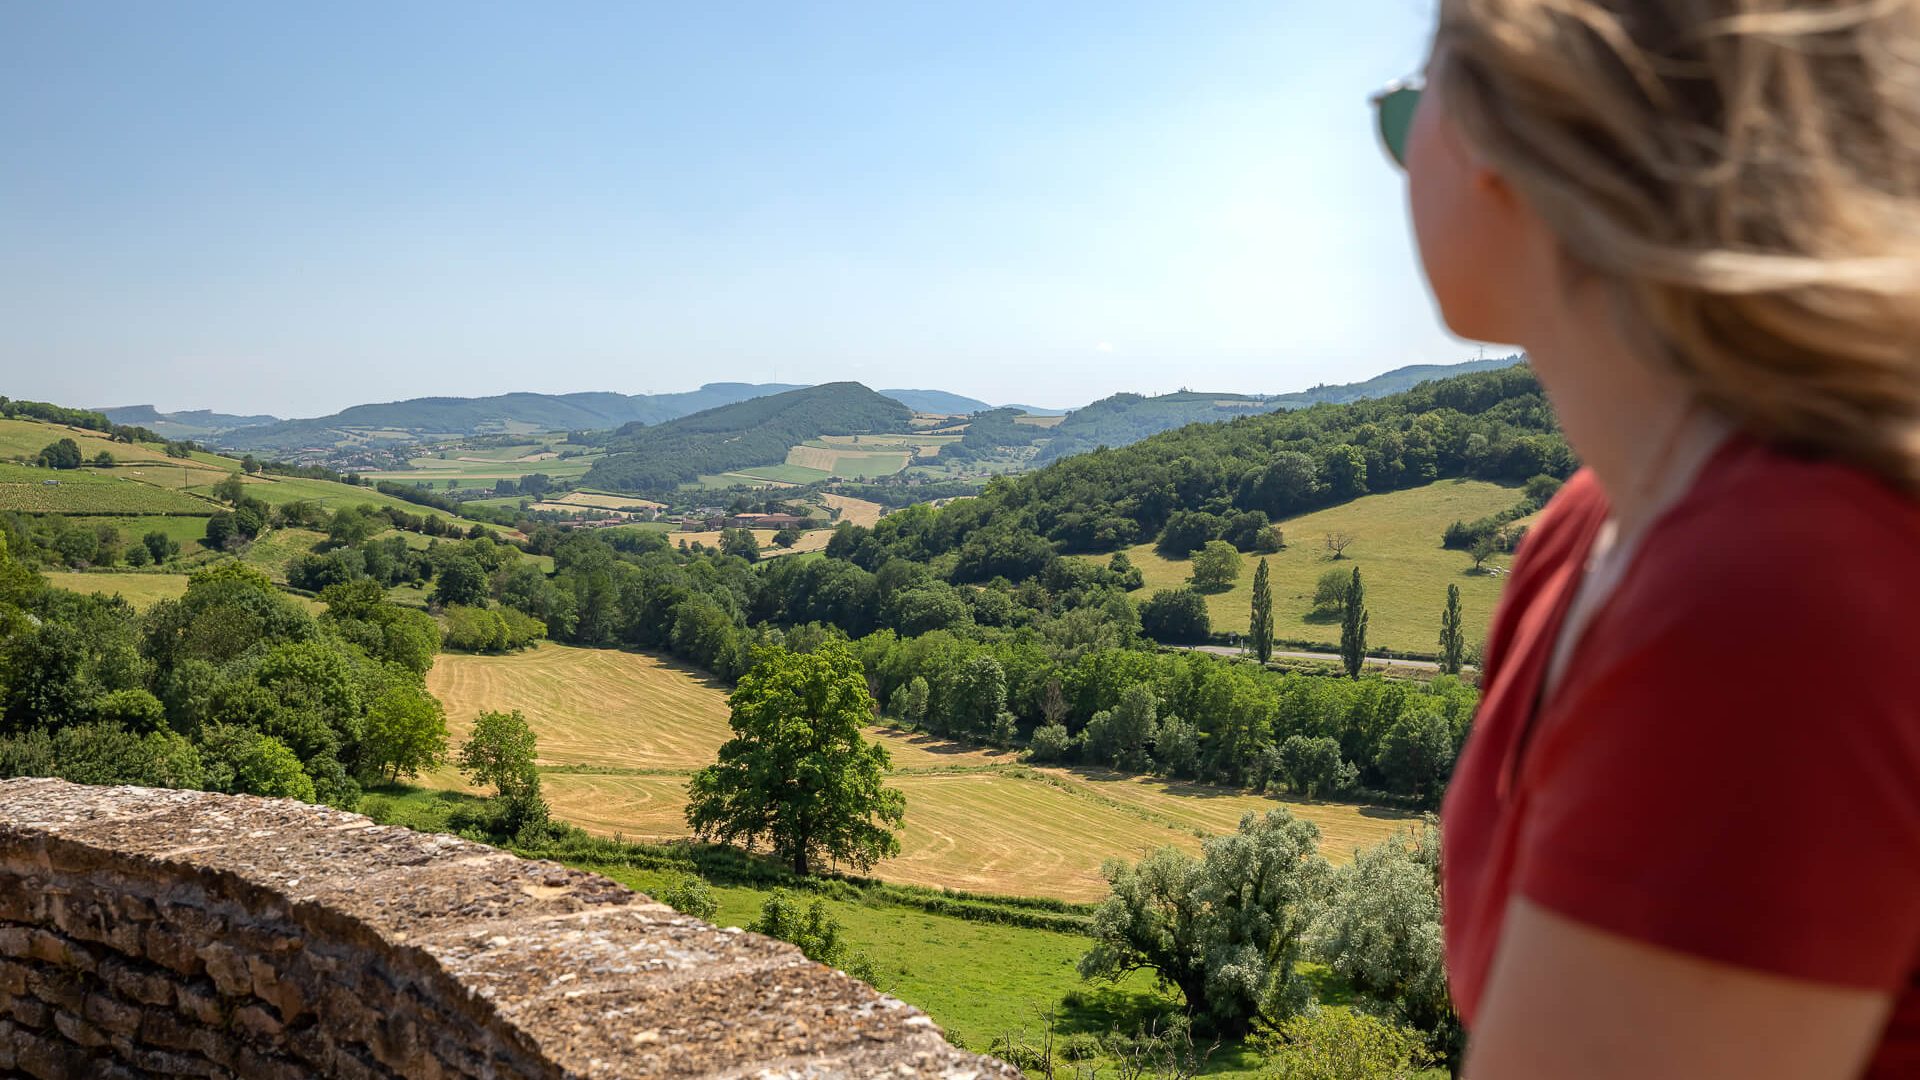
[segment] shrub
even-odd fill
[[[680,913],[711,922],[718,912],[718,903],[707,883],[699,877],[691,874],[680,874],[666,887],[661,890],[656,899]]]

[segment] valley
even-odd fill
[[[874,876],[907,884],[1088,902],[1105,894],[1099,866],[1108,857],[1135,859],[1161,845],[1198,851],[1201,836],[1231,831],[1243,814],[1283,806],[1321,827],[1323,853],[1338,863],[1418,819],[1404,810],[1273,798],[1212,786],[1129,776],[1099,769],[1033,768],[1009,752],[975,748],[885,725],[867,729],[892,755],[895,783],[907,794],[909,810],[900,855],[875,867]],[[428,687],[445,705],[456,744],[481,710],[522,710],[539,738],[542,782],[556,814],[591,831],[646,841],[686,837],[684,783],[729,737],[725,686],[704,673],[656,655],[549,644],[510,656],[443,655],[428,674]],[[455,771],[447,768],[430,776],[431,783],[453,790],[472,790]]]

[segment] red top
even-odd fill
[[[1704,467],[1689,494],[1651,528],[1614,592],[1594,614],[1554,695],[1528,726],[1547,666],[1591,543],[1609,511],[1600,485],[1585,469],[1567,483],[1526,538],[1488,638],[1482,703],[1443,807],[1447,963],[1455,1006],[1471,1028],[1512,894],[1605,931],[1716,961],[1814,982],[1895,992],[1897,1004],[1868,1076],[1920,1076],[1920,504],[1852,468],[1798,460],[1736,436]]]

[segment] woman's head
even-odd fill
[[[1540,224],[1553,249],[1555,289],[1603,288],[1617,328],[1644,355],[1676,372],[1696,394],[1763,438],[1865,465],[1911,487],[1920,487],[1920,0],[1442,0],[1429,90],[1408,149],[1415,217],[1429,274],[1449,323],[1465,336],[1520,340],[1511,287],[1530,267],[1523,219]]]

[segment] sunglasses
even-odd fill
[[[1418,76],[1393,83],[1372,96],[1371,101],[1375,109],[1378,133],[1387,152],[1397,165],[1405,168],[1408,138],[1424,87],[1424,80]]]

